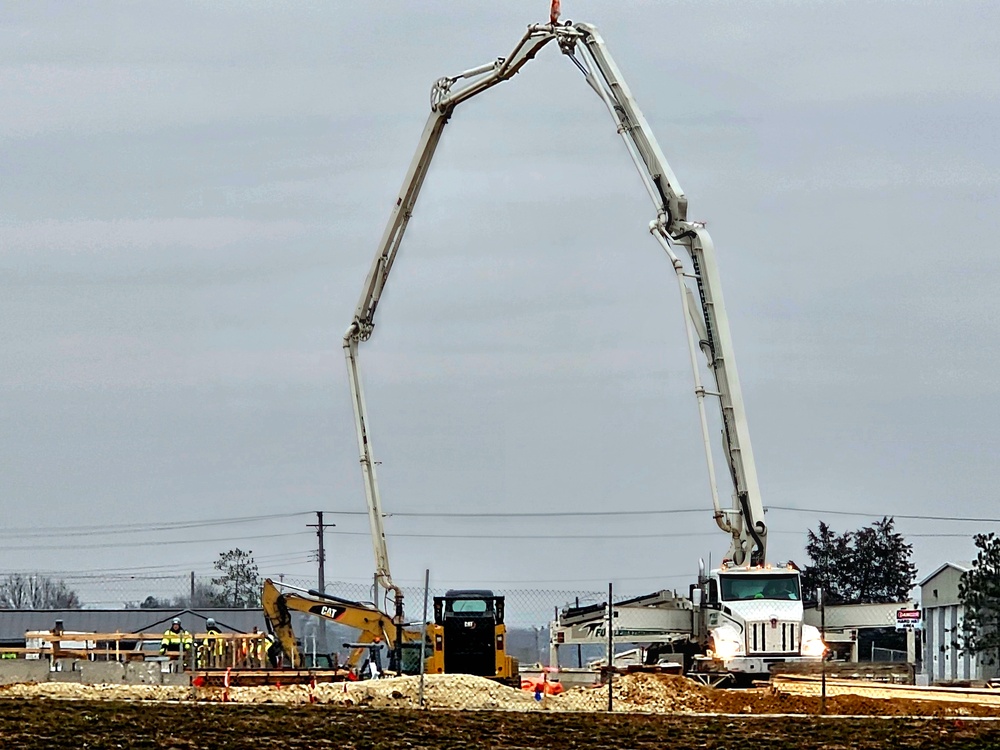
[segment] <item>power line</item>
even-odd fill
[[[562,517],[597,517],[620,516],[653,515],[669,515],[693,513],[701,513],[710,514],[711,510],[707,508],[686,508],[682,509],[635,510],[599,511],[564,511],[542,512],[488,512],[484,513],[462,512],[409,512],[387,513],[385,517],[472,518],[539,518]]]
[[[835,515],[878,518],[886,517],[898,519],[961,522],[992,523],[1000,523],[1000,518],[989,518],[954,516],[941,516],[933,515],[888,513],[884,512],[876,513],[853,511],[806,508],[798,508],[787,506],[769,506],[769,510],[775,510],[822,515]]]
[[[684,508],[645,510],[520,512],[453,512],[439,511],[417,512],[390,512],[383,515],[387,518],[466,518],[470,519],[489,518],[560,518],[583,517],[624,517],[650,515],[671,515],[696,513],[710,515],[712,510],[706,506],[696,508]],[[825,514],[876,518],[889,517],[899,519],[991,523],[1000,523],[1000,518],[987,518],[914,514],[904,514],[883,512],[877,513],[771,505],[766,507],[766,511],[781,511],[821,515]],[[364,511],[326,511],[331,515],[368,516]]]
[[[458,539],[481,540],[497,539],[508,540],[601,540],[676,538],[716,536],[721,532],[714,530],[712,531],[675,532],[643,534],[596,534],[494,534],[480,535],[476,534],[394,533],[391,538]],[[903,537],[912,537],[971,538],[969,534],[957,533],[918,533],[910,534],[904,533]],[[805,535],[806,530],[784,530],[770,529],[768,534],[791,535]],[[332,532],[339,536],[357,536],[366,537],[370,534],[363,532],[340,532]]]
[[[174,563],[140,566],[122,566],[107,568],[85,569],[70,571],[74,574],[96,574],[113,573],[121,571],[176,571],[180,574],[188,574],[192,568],[211,568],[215,561],[179,564]],[[268,555],[254,556],[255,561],[278,561],[277,558],[281,558],[306,554],[301,552],[297,553],[282,552]],[[11,570],[6,572],[15,572],[31,574],[36,573],[51,576],[56,576],[69,571],[38,569],[31,569],[30,571],[22,570],[15,571]]]
[[[169,522],[115,524],[97,524],[78,526],[38,526],[0,529],[0,538],[24,538],[46,536],[100,536],[116,532],[145,533],[215,527],[307,516],[312,512],[295,512]],[[407,511],[386,513],[385,518],[445,518],[464,519],[501,518],[567,518],[652,516],[711,513],[708,507],[638,510],[515,512],[459,512],[437,511]],[[766,510],[799,513],[876,518],[887,516],[898,519],[955,522],[1000,523],[1000,518],[920,514],[878,513],[822,508],[806,508],[778,505],[771,505]],[[367,516],[367,511],[333,510],[325,513],[342,516]]]
[[[622,534],[595,533],[591,534],[485,534],[393,533],[392,538],[430,539],[505,540],[539,540],[562,541],[586,540],[658,539],[715,536],[720,532],[708,531],[670,532],[643,534],[630,533]],[[90,544],[76,544],[5,546],[1,551],[73,550],[90,550],[179,545],[239,542],[254,540],[294,537],[312,533],[300,531],[296,532],[204,539],[163,540]],[[903,533],[903,537],[924,538],[970,538],[970,534],[958,533]],[[193,565],[138,566],[132,570],[177,569],[181,572],[189,571]],[[806,534],[806,530],[782,530],[770,529],[769,534],[794,535]],[[329,533],[339,536],[369,537],[370,533],[337,531]],[[204,567],[212,563],[194,565],[194,567]]]
[[[63,550],[70,549],[115,549],[127,547],[140,547],[174,545],[212,543],[242,542],[247,540],[268,539],[295,536],[300,536],[309,532],[298,531],[286,533],[257,535],[208,539],[193,539],[171,540],[124,542],[120,542],[96,544],[71,544],[16,546],[4,546],[2,551]]]
[[[123,532],[131,533],[182,530],[265,521],[308,515],[305,511],[288,513],[171,522],[116,524],[100,524],[73,526],[42,526],[15,528],[6,528],[0,531],[0,537],[60,536],[87,536]]]
[[[207,566],[191,565],[182,566],[172,565],[165,570],[142,572],[135,568],[122,567],[92,571],[18,571],[25,575],[37,574],[64,580],[113,581],[164,579],[186,578],[192,570]],[[268,565],[287,564],[308,564],[311,560],[304,552],[291,554],[287,553],[270,556],[254,557],[255,562],[263,562]]]
[[[491,518],[542,518],[565,517],[598,517],[652,515],[670,515],[694,513],[711,514],[711,508],[707,507],[691,508],[644,510],[588,511],[517,512],[449,512],[445,511],[407,512],[391,512],[383,513],[383,518],[466,518],[470,519]],[[325,511],[328,515],[349,516],[368,516],[367,511]]]
[[[673,532],[653,534],[591,534],[577,535],[555,534],[512,534],[508,535],[498,534],[477,535],[473,534],[440,534],[398,533],[392,534],[392,538],[457,539],[482,540],[496,539],[511,540],[584,540],[617,539],[672,538],[715,536],[721,532],[715,531],[708,532]],[[341,536],[370,536],[363,532],[333,532]],[[785,534],[797,534],[802,532],[771,531],[770,533]]]

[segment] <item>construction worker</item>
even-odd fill
[[[345,643],[344,647],[363,648],[367,649],[369,655],[359,670],[358,675],[362,680],[373,679],[377,679],[383,674],[381,653],[382,645],[381,638],[375,637],[371,643],[361,644]]]
[[[257,626],[253,626],[252,632],[240,641],[240,646],[239,661],[244,667],[255,668],[259,666],[257,661],[259,653],[259,631]]]
[[[214,668],[223,666],[225,646],[225,640],[214,618],[208,617],[206,621],[206,637],[201,643],[199,650],[199,666]]]
[[[265,635],[266,646],[266,650],[265,654],[267,659],[267,665],[271,668],[277,668],[282,654],[281,647],[273,633],[269,632]]]
[[[181,622],[180,618],[175,617],[172,621],[170,628],[164,633],[161,639],[160,654],[163,655],[175,656],[180,659],[185,652],[189,651],[192,646],[192,637],[190,633],[182,628]]]
[[[268,653],[270,648],[275,641],[274,636],[270,633],[261,633],[255,625],[253,628],[253,634],[258,636],[257,640],[251,646],[254,665],[257,668],[266,668],[268,665]]]

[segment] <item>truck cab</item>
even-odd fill
[[[727,565],[712,571],[707,581],[705,601],[705,623],[709,640],[709,647],[701,669],[753,675],[766,675],[772,663],[821,658],[826,651],[818,629],[803,623],[803,605],[799,572],[792,564],[776,566],[739,567]]]

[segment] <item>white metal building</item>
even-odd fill
[[[962,652],[958,645],[963,615],[963,608],[959,599],[959,583],[962,573],[971,569],[971,562],[945,562],[920,583],[924,634],[924,672],[931,683],[956,681],[981,680],[994,676],[997,667],[981,665],[976,657]]]

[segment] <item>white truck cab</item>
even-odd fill
[[[726,566],[713,570],[708,578],[704,604],[705,624],[710,639],[706,655],[700,659],[699,668],[704,671],[725,671],[733,673],[767,675],[771,663],[801,660],[819,660],[826,651],[818,628],[804,624],[801,584],[798,570],[790,564],[776,566],[745,567]]]

